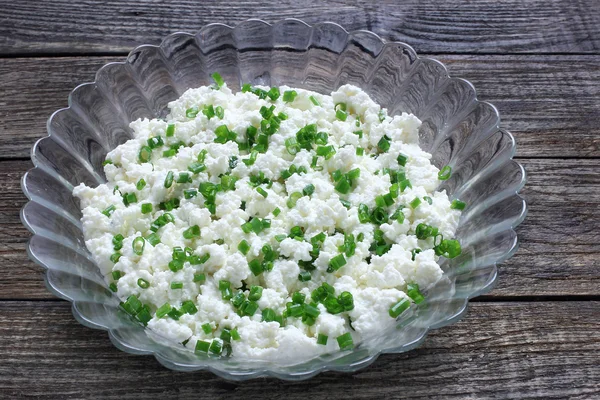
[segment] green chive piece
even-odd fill
[[[313,184],[309,184],[303,188],[303,194],[306,196],[311,196],[314,192],[315,191],[315,187]]]
[[[199,109],[197,106],[193,106],[193,107],[187,109],[186,112],[186,117],[191,119],[196,117],[200,110]]]
[[[137,182],[136,187],[137,190],[142,190],[146,185],[146,181],[142,178]]]
[[[317,343],[317,344],[322,345],[326,345],[328,341],[328,336],[323,334],[318,334]]]
[[[321,105],[317,99],[313,96],[311,96],[313,95],[309,96],[310,101],[316,106],[321,106]]]
[[[337,183],[335,186],[335,190],[343,194],[347,194],[350,190],[351,186],[350,182],[346,176],[343,176]]]
[[[164,186],[165,188],[169,188],[172,186],[174,178],[174,174],[172,171],[168,171],[168,172],[164,181]]]
[[[277,242],[281,242],[287,238],[287,235],[283,234],[277,234],[279,235],[275,235],[274,237]]]
[[[415,261],[416,257],[417,254],[422,252],[422,250],[418,248],[414,248],[416,249],[411,250],[411,260],[414,261]]]
[[[150,285],[150,283],[146,280],[142,278],[140,278],[137,280],[137,284],[140,288],[145,289],[147,289]]]
[[[170,287],[170,288],[174,290],[177,289],[182,289],[183,287],[183,282],[171,282]]]
[[[112,160],[108,159],[106,159],[102,164],[102,166],[105,166],[109,164],[113,164]]]
[[[387,136],[383,136],[378,143],[377,146],[381,152],[387,152],[389,149],[391,145],[389,140],[390,140]]]
[[[165,316],[171,311],[172,307],[169,303],[166,303],[164,304],[156,310],[156,316],[157,318],[161,318]]]
[[[400,152],[397,158],[398,164],[401,166],[405,166],[408,159],[408,156],[405,155],[401,153]]]
[[[115,280],[115,281],[119,279],[123,276],[123,274],[122,272],[118,270],[115,270],[111,273],[113,280]]]
[[[249,251],[250,247],[249,243],[244,239],[238,244],[238,249],[242,254],[247,255],[248,251]]]
[[[343,254],[339,254],[331,259],[329,263],[327,271],[330,272],[336,271],[338,270],[345,265],[346,265],[347,262]]]
[[[141,256],[143,253],[145,245],[145,241],[143,237],[139,236],[134,239],[132,243],[132,248],[135,254]]]
[[[339,108],[336,112],[336,117],[337,119],[342,121],[346,121],[347,119],[348,114],[344,111],[340,109]]]
[[[214,110],[215,114],[218,118],[222,120],[224,117],[224,109],[220,106],[216,106]]]
[[[183,191],[184,195],[185,200],[186,199],[190,199],[197,196],[197,190],[195,189],[187,189]]]
[[[118,290],[117,285],[113,282],[109,284],[109,288],[111,291],[116,293]]]
[[[141,206],[141,210],[142,214],[147,214],[152,212],[153,208],[152,204],[150,203],[143,203]]]
[[[289,91],[285,91],[283,95],[283,101],[287,103],[292,102],[293,102],[297,95],[297,93],[295,90],[291,90]]]
[[[281,212],[280,207],[279,209],[278,207],[274,209],[273,212],[272,212],[275,217],[277,217]]]
[[[298,277],[299,281],[304,282],[310,281],[312,277],[309,271],[303,271],[299,273]]]
[[[198,311],[198,310],[193,301],[189,300],[187,300],[182,303],[181,310],[185,313],[192,315],[196,314]]]
[[[383,122],[385,120],[386,116],[386,111],[384,109],[380,109],[380,111],[378,113],[378,117],[380,122]]]
[[[410,207],[414,209],[418,207],[421,203],[421,200],[417,197],[409,203]]]
[[[441,180],[447,180],[450,178],[452,171],[451,167],[447,165],[446,164],[438,173],[438,179]]]
[[[280,92],[279,88],[275,87],[271,87],[269,91],[268,90],[267,95],[272,101],[276,101],[280,96]]]
[[[404,298],[390,307],[389,312],[390,317],[395,318],[396,318],[406,310],[410,307],[410,302],[408,299]]]
[[[108,217],[110,217],[112,214],[116,209],[117,208],[113,205],[110,205],[102,211],[102,215],[103,214]]]
[[[230,329],[231,338],[236,341],[241,339],[241,338],[237,330],[238,329],[232,329],[231,331]]]
[[[166,131],[166,135],[167,137],[171,137],[174,136],[175,130],[175,124],[168,124]]]
[[[268,192],[266,192],[263,188],[259,187],[257,187],[256,190],[259,194],[265,198],[269,197],[268,196]]]
[[[251,286],[249,295],[248,296],[248,300],[254,301],[258,301],[262,296],[263,288],[260,286]]]
[[[407,285],[407,295],[417,304],[419,304],[424,301],[424,297],[420,291],[419,289],[419,285],[415,283],[412,283]]]
[[[212,328],[210,324],[208,323],[204,323],[206,324],[201,325],[201,327],[205,334],[207,334],[207,335],[212,333]]]
[[[220,89],[225,83],[223,79],[219,73],[215,72],[211,75],[216,85],[216,89]]]
[[[260,261],[256,259],[249,262],[249,268],[253,274],[253,275],[257,276],[261,274],[263,271],[263,267]]]
[[[204,273],[196,273],[198,274],[194,274],[193,281],[193,282],[197,282],[204,283],[206,279],[206,277]]]
[[[203,340],[199,340],[196,342],[195,349],[195,353],[208,353],[211,343]]]
[[[138,154],[138,160],[143,163],[148,162],[150,159],[152,155],[152,149],[148,146],[142,146]]]
[[[424,196],[423,199],[430,205],[432,205],[433,200],[432,199],[432,198],[428,196]]]
[[[456,199],[452,201],[451,205],[451,209],[462,210],[464,210],[466,206],[466,203],[461,201],[457,199]]]
[[[364,148],[357,147],[356,150],[356,155],[359,156],[364,156]]]
[[[350,333],[349,332],[344,334],[337,337],[337,341],[340,348],[341,349],[348,349],[353,347],[354,345],[352,337]]]
[[[195,238],[200,237],[200,229],[198,225],[194,225],[184,231],[183,234],[184,239],[191,239]]]
[[[303,196],[302,193],[298,192],[295,192],[291,194],[287,201],[287,204],[288,208],[294,208],[298,200]]]

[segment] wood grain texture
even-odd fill
[[[31,0],[14,1],[0,0],[0,54],[27,54],[128,52],[134,45],[158,43],[164,36],[177,31],[195,32],[208,23],[216,22],[236,24],[249,18],[260,18],[270,22],[289,17],[301,18],[310,24],[325,21],[335,21],[350,30],[363,29],[372,30],[387,39],[404,41],[412,45],[420,52],[484,53],[525,52],[598,52],[600,48],[600,8],[595,0],[564,1],[560,0],[478,0],[466,2],[447,0],[407,0],[403,2],[356,0],[322,2],[317,0],[303,1],[252,2],[224,1],[197,2],[186,0],[169,1],[145,0],[108,1],[87,3],[59,0],[42,2]]]
[[[28,396],[43,399],[59,398],[124,399],[176,398],[181,399],[214,398],[251,398],[259,394],[261,398],[272,399],[285,398],[291,400],[321,397],[326,392],[331,399],[359,398],[412,399],[428,399],[434,394],[442,398],[505,399],[585,399],[600,396],[600,342],[597,333],[600,328],[600,302],[474,303],[464,320],[454,325],[434,331],[419,349],[403,354],[381,356],[372,366],[352,374],[326,372],[306,382],[284,382],[265,378],[239,383],[227,382],[207,372],[187,373],[173,372],[162,367],[151,357],[125,354],[113,347],[106,333],[81,326],[72,318],[68,302],[52,302],[0,302],[0,358],[0,398],[12,398]]]
[[[529,205],[529,214],[518,230],[521,242],[520,249],[515,256],[499,266],[499,279],[497,287],[485,298],[515,296],[600,295],[600,245],[598,239],[598,220],[596,215],[600,207],[600,162],[596,160],[570,160],[520,159],[528,173],[528,183],[522,193]],[[19,178],[32,164],[28,161],[0,161],[0,187],[3,191],[3,196],[0,200],[0,288],[0,299],[52,298],[43,285],[40,268],[27,260],[24,248],[29,234],[20,223],[18,212],[26,200],[20,189]]]
[[[450,75],[467,79],[476,85],[480,99],[493,103],[501,113],[503,126],[514,133],[518,144],[518,155],[524,157],[600,157],[600,127],[597,123],[597,115],[600,108],[600,56],[481,56],[433,55],[449,66]],[[0,158],[28,157],[33,142],[46,134],[46,120],[56,110],[67,105],[67,97],[70,91],[80,83],[93,81],[95,73],[101,66],[109,62],[122,61],[123,57],[39,58],[0,59],[0,93],[4,94],[0,99]]]

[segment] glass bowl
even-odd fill
[[[337,24],[325,22],[311,26],[297,19],[286,19],[272,25],[259,20],[247,20],[234,28],[223,24],[208,24],[196,34],[176,33],[165,38],[160,46],[143,45],[133,50],[124,62],[106,64],[97,72],[95,82],[82,84],[71,92],[67,108],[56,111],[47,122],[48,136],[39,140],[32,148],[33,168],[22,178],[22,189],[30,201],[21,210],[22,223],[33,233],[27,248],[29,257],[44,268],[46,285],[52,293],[71,302],[74,317],[86,326],[106,330],[115,346],[129,353],[152,354],[166,367],[178,370],[209,370],[226,379],[240,380],[263,376],[292,380],[306,379],[324,370],[353,371],[372,363],[380,353],[401,353],[419,346],[429,331],[459,320],[466,310],[468,299],[490,290],[497,277],[496,264],[507,259],[516,251],[518,242],[514,229],[526,216],[526,204],[518,194],[525,181],[525,170],[514,160],[515,142],[511,134],[499,127],[499,114],[492,104],[478,101],[474,88],[468,81],[449,77],[444,65],[433,59],[418,57],[410,46],[397,42],[386,42],[370,31],[348,32]],[[71,196],[72,188],[82,182],[93,187],[105,181],[102,164],[108,151],[132,137],[129,122],[142,117],[165,117],[167,102],[178,98],[186,89],[211,84],[210,73],[219,71],[233,90],[239,90],[242,84],[287,85],[327,93],[346,83],[358,85],[393,115],[404,111],[414,114],[423,121],[420,131],[420,146],[433,155],[432,162],[438,167],[450,165],[454,174],[439,187],[467,203],[456,234],[463,246],[462,256],[441,263],[446,278],[427,293],[427,300],[399,316],[395,328],[363,341],[352,350],[340,351],[293,365],[262,362],[244,363],[235,359],[199,356],[179,345],[162,340],[119,310],[119,300],[112,294],[85,246],[80,220],[81,214],[77,200]]]

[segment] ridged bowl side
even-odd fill
[[[165,38],[160,46],[143,45],[133,50],[124,62],[107,64],[97,72],[95,82],[80,85],[71,92],[67,108],[56,111],[47,122],[48,136],[39,140],[32,148],[33,169],[23,176],[22,189],[30,201],[22,208],[21,219],[33,235],[27,249],[30,258],[46,269],[45,280],[50,292],[72,302],[74,317],[86,326],[106,330],[116,347],[134,354],[152,354],[166,367],[178,370],[209,370],[227,379],[239,380],[266,375],[289,380],[306,379],[324,370],[353,371],[372,363],[379,354],[404,352],[418,346],[430,330],[455,322],[465,313],[468,299],[492,289],[497,273],[496,264],[506,260],[516,251],[518,242],[514,229],[526,216],[526,204],[518,193],[525,183],[525,171],[513,158],[516,143],[510,133],[500,128],[499,114],[493,105],[477,100],[474,87],[468,81],[449,77],[444,64],[432,59],[418,57],[410,46],[399,42],[386,42],[370,31],[348,32],[337,24],[326,22],[311,26],[297,19],[286,19],[272,25],[259,20],[247,20],[234,28],[223,24],[208,24],[196,34],[176,33]],[[199,357],[181,346],[167,343],[131,320],[118,309],[118,300],[110,291],[85,246],[77,201],[71,196],[72,188],[82,182],[94,186],[105,182],[102,164],[107,152],[132,137],[129,122],[142,117],[152,118],[165,116],[167,103],[177,98],[188,88],[210,84],[210,73],[219,72],[233,90],[239,90],[242,84],[287,85],[327,93],[348,82],[360,86],[393,115],[402,112],[412,112],[423,121],[420,136],[421,147],[432,153],[435,166],[451,165],[453,176],[441,185],[451,196],[467,202],[457,234],[463,246],[463,255],[442,264],[447,277],[428,292],[428,301],[399,316],[396,329],[364,341],[353,350],[324,355],[314,360],[294,365],[260,362],[253,363],[251,368],[232,359]]]

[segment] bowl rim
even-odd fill
[[[81,83],[71,90],[67,99],[67,106],[54,111],[48,119],[46,125],[47,135],[36,140],[31,149],[30,157],[34,167],[28,170],[21,178],[21,188],[28,201],[19,212],[21,222],[32,235],[27,241],[26,250],[29,259],[44,269],[43,276],[47,289],[55,296],[70,302],[72,314],[78,322],[87,327],[106,331],[113,345],[120,350],[132,354],[146,354],[153,355],[159,363],[170,369],[184,371],[194,371],[207,370],[225,379],[239,381],[261,377],[274,377],[279,379],[296,381],[310,378],[322,372],[333,371],[354,372],[371,364],[382,354],[392,354],[405,352],[419,347],[431,331],[454,323],[462,319],[467,312],[469,299],[485,294],[494,288],[498,279],[497,265],[512,257],[519,247],[519,239],[515,232],[513,243],[503,255],[490,265],[494,267],[493,275],[486,285],[463,298],[464,303],[457,312],[436,324],[428,326],[418,338],[400,347],[376,351],[357,362],[338,366],[325,364],[299,373],[282,373],[266,368],[238,373],[213,368],[210,363],[202,365],[186,365],[180,362],[174,362],[163,356],[157,351],[136,349],[126,345],[117,338],[111,328],[93,322],[82,316],[77,309],[77,302],[71,297],[52,286],[47,276],[48,266],[31,252],[30,242],[36,235],[36,229],[28,220],[25,212],[28,204],[35,201],[27,186],[26,181],[30,173],[36,169],[40,169],[57,180],[64,181],[56,172],[44,167],[37,157],[37,150],[41,142],[52,135],[51,124],[55,116],[59,113],[72,108],[73,94],[82,87],[97,84],[99,76],[104,69],[116,65],[126,65],[133,54],[141,49],[149,47],[159,49],[173,37],[183,35],[196,37],[208,29],[218,26],[233,30],[238,29],[249,23],[259,23],[271,27],[290,22],[300,23],[309,28],[324,26],[331,26],[342,31],[349,36],[359,33],[369,35],[380,42],[382,46],[397,45],[407,49],[415,59],[438,64],[447,80],[461,81],[472,90],[474,103],[488,105],[497,116],[496,123],[491,129],[495,131],[500,131],[510,139],[510,154],[506,161],[514,163],[520,169],[521,179],[510,194],[522,200],[522,210],[509,226],[512,232],[526,217],[528,210],[528,204],[519,193],[527,181],[526,171],[522,165],[514,160],[516,149],[516,142],[512,134],[501,127],[499,110],[492,104],[478,99],[476,89],[470,81],[462,78],[451,77],[446,66],[438,60],[430,57],[419,56],[412,46],[400,41],[388,41],[372,31],[361,29],[349,31],[337,23],[329,21],[320,22],[311,25],[297,18],[284,18],[272,23],[256,18],[250,18],[233,25],[218,22],[206,24],[194,34],[183,31],[176,31],[164,37],[158,45],[144,44],[137,46],[130,51],[123,61],[117,61],[106,63],[95,72],[94,81]]]

